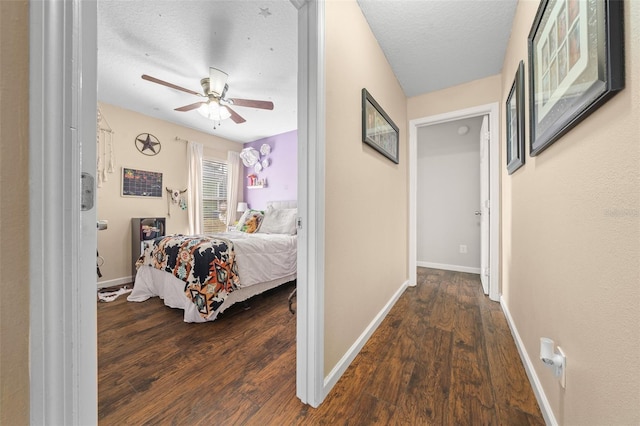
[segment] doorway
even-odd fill
[[[31,169],[30,214],[31,254],[30,273],[30,417],[33,424],[93,424],[97,423],[96,346],[96,278],[95,274],[96,216],[94,205],[79,213],[82,202],[81,172],[96,176],[95,145],[84,141],[95,141],[96,70],[96,2],[71,1],[59,3],[49,0],[30,4],[30,165]],[[324,88],[321,76],[324,65],[321,31],[324,26],[323,4],[316,1],[291,1],[299,8],[300,96],[304,100],[299,109],[301,144],[306,144],[304,162],[299,169],[305,180],[298,185],[299,193],[312,188],[299,203],[299,215],[305,225],[299,245],[299,257],[310,262],[298,280],[307,283],[304,294],[298,293],[298,398],[315,406],[322,400],[323,370],[322,298],[317,296],[322,290],[322,265],[313,255],[324,250],[322,240],[315,238],[322,217],[315,214],[324,188],[315,181],[322,168],[316,157],[324,148]],[[86,186],[94,188],[95,182],[87,181]]]
[[[481,244],[480,231],[481,217],[479,213],[480,199],[480,146],[479,141],[482,122],[482,117],[474,117],[465,119],[419,127],[417,146],[417,223],[417,266],[477,274],[481,274]]]
[[[498,118],[499,108],[497,102],[457,111],[411,120],[409,124],[410,137],[409,142],[409,189],[410,193],[409,248],[409,259],[410,283],[415,284],[417,280],[417,200],[418,130],[422,127],[488,115],[489,157],[489,200],[487,209],[491,212],[489,220],[489,237],[487,242],[481,250],[485,250],[488,255],[488,294],[491,300],[498,301],[500,296],[499,291],[499,152],[499,139]]]

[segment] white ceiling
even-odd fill
[[[407,97],[411,97],[468,82],[500,73],[518,0],[358,0],[359,5],[398,79]]]
[[[98,100],[238,142],[247,142],[297,129],[297,10],[289,0],[257,1],[253,0],[98,0]],[[410,97],[500,73],[517,0],[357,0],[394,71],[406,95]],[[235,106],[234,110],[248,121],[239,125],[227,119],[214,131],[213,123],[195,111],[177,112],[173,109],[199,101],[198,97],[143,80],[140,75],[147,74],[197,92],[201,92],[200,79],[207,76],[210,65],[229,73],[227,97],[273,101],[274,111]]]
[[[297,129],[297,10],[288,0],[270,1],[238,0],[228,1],[176,0],[100,0],[98,4],[98,100],[235,141],[246,142]],[[143,73],[191,90],[201,93],[200,79],[209,75],[209,67],[216,67],[229,74],[227,97],[273,101],[274,111],[235,106],[234,110],[248,121],[239,125],[227,119],[214,131],[212,122],[195,111],[177,112],[175,108],[203,100],[198,97],[140,79]]]

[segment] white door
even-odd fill
[[[484,115],[482,123],[480,138],[480,207],[478,211],[480,215],[481,247],[481,271],[480,275],[484,294],[489,294],[489,240],[489,225],[490,221],[489,196],[489,141],[488,116]]]

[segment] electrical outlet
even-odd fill
[[[460,245],[459,248],[459,253],[464,254],[468,253],[467,252],[467,245]]]
[[[560,378],[559,377],[561,387],[564,389],[566,388],[566,371],[567,365],[566,360],[566,356],[563,350],[558,346],[557,348],[557,352],[562,358],[562,367],[561,371]]]

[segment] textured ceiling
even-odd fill
[[[297,10],[288,0],[270,1],[208,1],[192,0],[170,1],[144,0],[99,0],[98,8],[98,100],[238,142],[245,142],[297,129]],[[195,111],[178,112],[173,109],[200,101],[199,97],[142,80],[140,75],[147,74],[197,92],[202,92],[200,80],[209,75],[209,67],[216,67],[229,74],[227,97],[273,101],[274,111],[235,106],[234,110],[248,121],[239,125],[227,119],[214,131],[212,122]]]
[[[297,129],[297,10],[289,0],[258,1],[254,0],[99,0],[98,8],[98,100],[238,142],[247,142]],[[413,96],[497,74],[501,69],[517,0],[357,0],[407,96]],[[200,79],[207,76],[209,67],[215,67],[229,73],[227,97],[273,101],[274,111],[235,106],[234,110],[248,121],[242,125],[226,119],[215,131],[213,123],[195,111],[177,112],[173,109],[199,101],[199,97],[142,80],[140,75],[147,74],[197,92],[201,92]]]
[[[438,90],[500,73],[518,0],[358,0],[359,5],[388,60],[406,96],[410,97]]]

